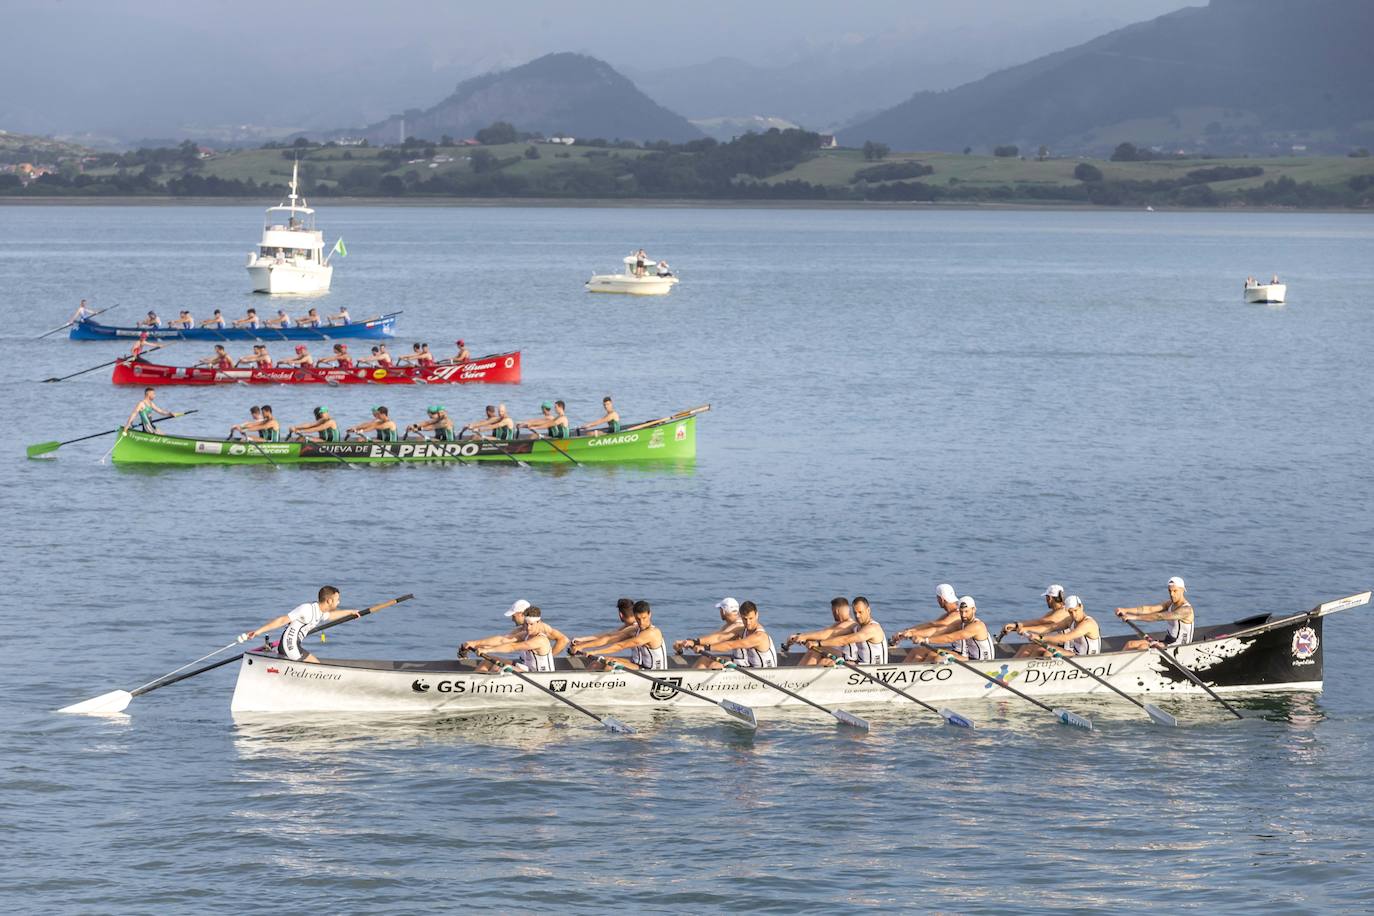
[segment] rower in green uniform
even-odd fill
[[[622,425],[620,416],[614,405],[611,397],[606,395],[603,399],[603,415],[599,418],[582,426],[579,432],[596,436],[621,432]],[[605,429],[596,428],[605,424]]]
[[[569,422],[566,413],[566,403],[562,400],[554,401],[555,423],[549,427],[548,434],[550,438],[564,439],[569,438],[570,434]]]
[[[432,431],[434,439],[440,441],[454,441],[456,437],[452,422],[442,405],[434,405],[427,408],[428,420],[409,425],[406,429],[407,434],[413,431],[420,433],[422,439],[425,431]]]
[[[374,406],[372,410],[373,420],[358,425],[350,428],[346,431],[345,440],[356,432],[364,439],[367,432],[376,432],[376,441],[385,441],[390,442],[398,440],[396,423],[389,416],[389,409],[384,406]]]
[[[244,439],[250,441],[256,441],[275,442],[280,441],[280,424],[273,414],[273,410],[270,405],[265,404],[260,406],[261,419],[252,423],[244,424],[239,427]]]
[[[557,425],[557,419],[554,413],[554,403],[545,401],[541,403],[541,417],[519,423],[518,425],[527,429],[537,437],[546,432],[552,437],[556,438],[552,432],[552,428]]]
[[[516,424],[509,415],[505,403],[497,405],[497,416],[487,424],[482,424],[491,435],[486,435],[475,426],[471,428],[478,432],[480,438],[485,439],[489,438],[501,441],[512,441],[516,439],[518,434]]]
[[[328,442],[334,442],[339,440],[338,424],[330,415],[328,409],[322,406],[317,406],[313,412],[314,418],[313,422],[291,426],[288,431],[288,437],[297,436],[304,440]]]
[[[155,388],[147,387],[141,400],[131,413],[123,427],[123,431],[127,432],[136,421],[140,422],[145,432],[156,432],[152,414],[156,412],[166,417],[174,417],[175,413],[163,409],[155,403]]]

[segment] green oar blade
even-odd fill
[[[28,458],[33,458],[56,451],[61,447],[62,443],[58,441],[48,441],[40,443],[29,445],[26,450]]]
[[[721,709],[739,721],[754,729],[757,729],[757,719],[753,709],[730,700],[722,700],[717,703]]]
[[[1153,705],[1149,703],[1144,703],[1143,708],[1155,723],[1162,725],[1173,727],[1177,726],[1177,721],[1175,717]]]
[[[1064,724],[1088,730],[1092,730],[1093,726],[1090,720],[1067,709],[1058,708],[1053,710],[1054,714],[1058,717],[1059,721]]]

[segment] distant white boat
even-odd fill
[[[289,202],[267,208],[264,227],[258,250],[249,254],[247,267],[254,292],[274,294],[303,294],[328,292],[333,272],[324,253],[323,233],[314,226],[314,212],[297,193],[297,179],[298,163],[295,163],[290,186]]]
[[[1284,303],[1286,299],[1286,285],[1278,282],[1277,276],[1275,276],[1272,283],[1262,284],[1253,278],[1248,278],[1244,286],[1244,299],[1246,303]]]
[[[584,285],[588,292],[639,295],[666,295],[680,281],[671,273],[666,262],[645,258],[642,275],[638,266],[639,260],[635,254],[624,258],[624,272],[617,274],[593,275]]]
[[[1154,212],[1154,210],[1153,206],[1149,205],[1147,205],[1146,210],[1148,212]]]

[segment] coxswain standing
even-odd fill
[[[808,654],[823,654],[826,649],[842,649],[846,646],[855,646],[852,663],[862,665],[879,665],[888,663],[888,646],[886,636],[880,624],[872,618],[871,604],[865,597],[859,596],[853,599],[851,606],[854,619],[847,633],[840,633],[808,644]],[[834,664],[828,657],[821,664]]]
[[[719,613],[722,624],[717,630],[705,635],[684,640],[675,641],[672,646],[674,655],[681,655],[687,649],[698,645],[707,651],[719,643],[739,638],[744,634],[744,628],[740,618],[740,605],[734,597],[726,597],[715,605]],[[711,666],[712,658],[700,653],[693,665],[694,668],[707,668]],[[735,650],[732,654],[735,662],[743,659],[743,650]]]
[[[985,624],[977,618],[977,606],[972,596],[964,596],[959,599],[958,608],[961,624],[960,628],[927,637],[919,637],[913,640],[917,644],[907,655],[903,663],[935,662],[940,659],[939,653],[928,647],[942,646],[967,661],[987,661],[994,657],[995,651],[992,639]]]
[[[746,600],[739,607],[739,616],[742,632],[738,637],[717,642],[710,647],[698,641],[693,647],[707,662],[706,668],[718,669],[724,667],[721,661],[710,656],[707,652],[713,648],[717,651],[727,651],[732,653],[730,660],[736,666],[746,668],[777,668],[778,656],[773,642],[760,623],[758,609],[754,602]]]
[[[642,600],[635,602],[632,610],[635,629],[634,633],[614,642],[601,646],[597,654],[609,656],[618,651],[630,650],[630,658],[616,657],[612,660],[623,667],[650,670],[666,670],[668,666],[668,648],[662,633],[652,622],[652,612],[649,602]],[[569,650],[573,655],[583,651],[579,648]],[[612,659],[608,658],[602,668],[609,667]]]
[[[302,439],[310,441],[335,442],[339,440],[338,424],[330,415],[328,409],[322,406],[318,406],[313,409],[314,421],[290,427],[288,431],[288,439],[292,436],[298,436]]]
[[[1150,639],[1136,639],[1128,641],[1123,648],[1128,651],[1148,648],[1157,644],[1166,648],[1192,642],[1195,618],[1194,608],[1187,599],[1185,581],[1176,576],[1170,578],[1167,583],[1169,600],[1164,602],[1134,607],[1116,608],[1116,615],[1124,620],[1151,621],[1168,621],[1168,630],[1163,641]]]
[[[603,400],[603,415],[597,419],[581,427],[580,431],[593,436],[620,433],[622,425],[620,416],[610,396],[605,396]],[[606,424],[604,429],[598,429],[602,424]]]
[[[348,429],[345,435],[345,439],[355,434],[365,439],[365,432],[376,432],[376,441],[383,441],[392,442],[397,440],[397,427],[395,423],[389,416],[389,409],[384,406],[374,406],[372,410],[373,419]]]
[[[127,432],[136,421],[140,423],[144,432],[156,432],[153,416],[154,411],[164,417],[173,417],[177,415],[173,412],[165,410],[155,403],[156,390],[152,386],[144,389],[143,397],[131,413],[123,426],[123,431]]]
[[[1038,636],[1065,629],[1069,624],[1071,615],[1067,612],[1065,604],[1065,588],[1056,582],[1050,585],[1043,594],[1048,611],[1039,618],[1028,620],[1010,622],[1002,627],[999,638],[1013,632],[1032,633]],[[1031,642],[1017,649],[1014,657],[1028,657],[1043,656],[1045,651]]]
[[[516,628],[509,633],[462,643],[458,650],[459,658],[471,652],[486,654],[497,653],[519,653],[520,657],[512,666],[518,670],[546,672],[555,670],[555,658],[570,643],[565,635],[543,621],[542,610],[522,599],[514,602],[504,615],[513,619]],[[499,672],[500,667],[484,660],[475,668],[478,673]]]
[[[421,438],[424,438],[424,432],[432,430],[434,439],[440,441],[454,441],[456,437],[452,421],[448,416],[445,409],[442,405],[434,405],[427,408],[427,420],[409,425],[406,429],[406,435],[413,431],[419,433]]]
[[[314,364],[314,360],[306,345],[302,344],[295,345],[295,356],[290,358],[279,360],[277,364],[280,367],[288,367],[293,366],[305,369],[313,368]]]
[[[286,626],[276,647],[279,657],[298,662],[315,663],[319,660],[305,649],[304,642],[309,633],[323,624],[348,617],[361,617],[361,611],[350,609],[339,609],[340,593],[338,588],[326,585],[318,590],[317,601],[299,605],[287,613],[241,635],[238,640],[240,644],[281,626]]]
[[[216,344],[212,355],[201,360],[194,364],[194,367],[206,367],[223,370],[232,368],[234,364],[225,347],[223,344]]]
[[[835,636],[849,634],[853,628],[853,620],[849,600],[844,597],[836,597],[829,603],[833,622],[831,626],[814,631],[793,633],[783,641],[783,651],[787,652],[792,644],[803,644],[822,641]],[[797,663],[806,667],[820,665],[827,661],[823,653],[812,652],[808,650]],[[857,660],[857,647],[848,644],[842,647],[841,655],[848,661]]]

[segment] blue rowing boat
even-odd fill
[[[143,328],[106,325],[90,319],[80,321],[72,325],[70,335],[71,340],[94,340],[137,339],[146,331],[149,339],[164,340],[170,339],[211,341],[280,340],[314,341],[336,339],[381,339],[395,336],[394,326],[399,311],[368,320],[339,325],[328,325],[320,327],[259,328],[237,327],[218,328],[198,327],[190,329],[176,328]]]

